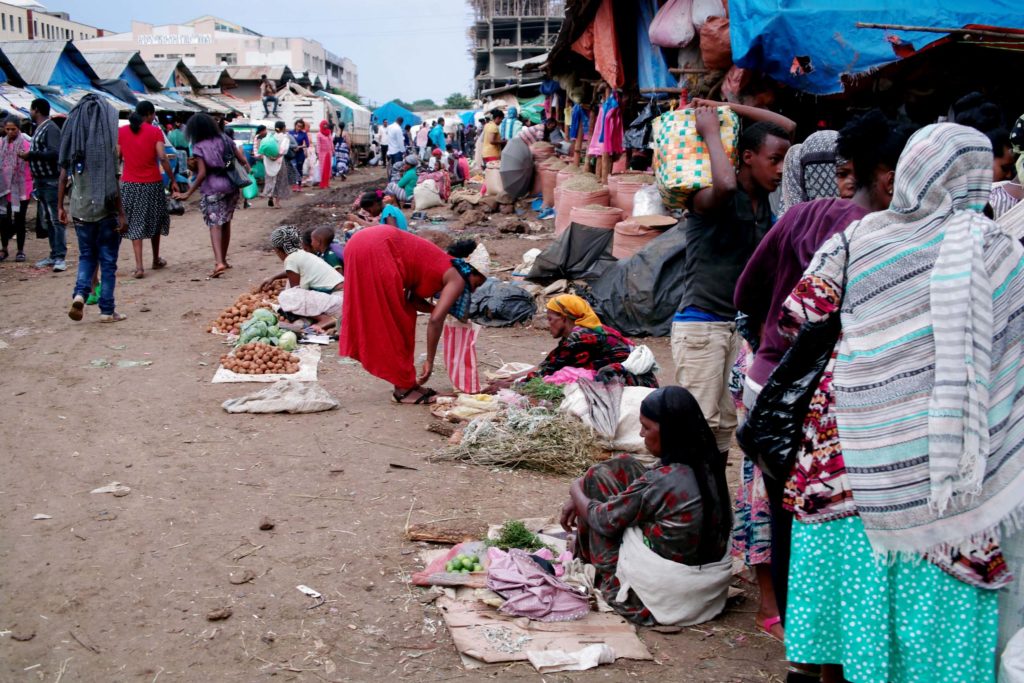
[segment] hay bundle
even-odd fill
[[[603,451],[592,431],[576,418],[542,408],[520,409],[510,405],[506,412],[500,413],[497,419],[482,418],[472,421],[467,427],[459,444],[445,448],[431,457],[431,461],[461,461],[482,466],[520,468],[561,475],[579,476],[603,456]]]

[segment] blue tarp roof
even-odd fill
[[[465,126],[470,127],[474,125],[477,111],[466,111],[459,114],[460,119]]]
[[[67,86],[87,86],[91,85],[91,79],[71,55],[65,50],[59,58],[51,74],[47,84],[64,87]]]
[[[373,111],[372,116],[373,123],[380,123],[385,119],[392,123],[399,117],[402,117],[406,125],[417,125],[422,122],[422,118],[393,101],[384,105]]]
[[[943,36],[937,33],[856,28],[857,22],[904,25],[937,28],[961,28],[969,24],[977,24],[1017,28],[1024,27],[1024,5],[1008,0],[961,0],[955,3],[948,0],[864,0],[854,3],[845,3],[833,0],[729,0],[731,45],[734,61],[738,66],[760,70],[776,80],[806,92],[823,95],[843,92],[841,75],[861,72],[898,60],[888,39],[892,34],[919,49]],[[804,75],[791,75],[794,57],[809,57],[812,70]]]

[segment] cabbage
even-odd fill
[[[294,351],[297,347],[297,337],[295,333],[289,330],[287,330],[282,332],[277,342],[278,346],[286,351]]]
[[[271,311],[261,307],[252,313],[251,320],[264,322],[268,325],[276,325],[278,321],[278,317]]]

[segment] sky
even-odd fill
[[[134,3],[102,2],[95,0],[40,0],[52,11],[66,11],[73,20],[116,32],[129,32],[132,19],[158,25],[180,23],[209,14],[243,25],[263,35],[278,37],[301,37],[318,40],[329,51],[353,60],[358,67],[360,96],[380,104],[399,97],[407,102],[430,98],[440,103],[453,92],[472,93],[473,61],[469,55],[466,31],[474,18],[466,0],[337,0],[285,2],[278,0],[246,0],[242,2],[227,2],[223,0],[173,0],[169,2]]]

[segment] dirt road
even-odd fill
[[[79,324],[67,319],[77,252],[73,245],[68,273],[55,274],[8,262],[0,265],[0,295],[5,315],[0,327],[0,460],[4,511],[0,525],[0,681],[258,681],[270,676],[291,681],[540,679],[526,664],[465,672],[434,607],[421,604],[422,591],[406,585],[422,548],[402,536],[407,517],[415,523],[460,515],[490,521],[557,513],[569,483],[564,478],[425,462],[441,438],[424,431],[430,417],[423,408],[391,405],[387,386],[325,349],[319,381],[341,404],[341,410],[310,415],[228,415],[220,402],[250,392],[251,385],[211,384],[222,341],[205,330],[221,309],[281,265],[265,248],[268,232],[286,219],[326,218],[374,176],[362,171],[328,193],[299,194],[280,211],[261,207],[237,212],[231,254],[233,269],[218,281],[205,279],[213,264],[208,237],[196,204],[173,223],[163,248],[169,267],[132,280],[131,245],[122,245],[116,307],[130,318],[121,324],[102,325],[93,306]],[[547,675],[543,680],[780,681],[782,646],[754,632],[752,596],[713,622],[672,635],[641,630],[657,662],[622,662],[587,673]],[[553,341],[541,330],[485,330],[480,347],[485,361],[539,360]],[[511,238],[487,243],[497,261],[510,266],[535,243]],[[652,344],[668,379],[672,368],[667,339]],[[302,583],[322,592],[328,602],[317,609],[296,587]],[[113,481],[131,488],[126,496],[89,492]],[[29,264],[46,255],[45,241],[28,240]],[[229,619],[207,620],[214,610],[231,610]],[[119,368],[120,361],[144,361],[151,364]],[[273,530],[259,530],[264,516],[273,521]]]

